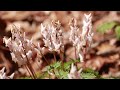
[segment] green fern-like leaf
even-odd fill
[[[74,63],[79,62],[79,60],[70,60],[70,61],[62,63],[61,61],[56,62],[48,66],[47,67],[49,71],[55,74],[56,78],[61,79],[68,79],[68,73],[69,73],[71,68],[71,64]],[[95,71],[89,68],[84,69],[81,73],[82,74],[80,74],[83,79],[88,79],[101,78],[98,72]],[[44,76],[48,75],[48,71],[46,75],[42,75]]]
[[[60,79],[68,79],[67,74],[68,76],[68,72],[64,71],[60,69],[59,71],[60,77]]]
[[[88,79],[101,78],[98,72],[93,70],[89,68],[85,68],[87,69],[84,69],[82,73],[81,72],[81,76],[84,78],[82,79]]]
[[[54,63],[51,65],[54,69],[56,69],[61,67],[61,61],[59,61]]]
[[[65,63],[64,64],[64,70],[68,71],[69,69],[70,71],[70,67],[73,62],[74,61],[69,61]]]
[[[81,76],[83,79],[95,79],[97,77],[92,73],[83,73],[82,71]]]

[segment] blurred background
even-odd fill
[[[77,19],[77,24],[81,31],[82,27],[82,23],[83,17],[85,13],[87,14],[91,13],[93,18],[92,17],[93,31],[94,31],[93,44],[91,50],[88,52],[86,61],[84,63],[86,66],[87,67],[91,68],[97,71],[104,77],[110,76],[119,77],[120,75],[120,28],[120,12],[118,11],[0,11],[0,69],[4,66],[6,67],[6,71],[8,75],[9,75],[14,72],[16,73],[16,77],[18,77],[26,75],[24,67],[19,68],[18,65],[11,60],[10,52],[3,42],[3,36],[5,36],[10,37],[11,35],[10,29],[10,25],[15,24],[19,24],[21,28],[25,33],[26,31],[26,36],[29,38],[33,38],[34,43],[41,42],[39,43],[43,46],[44,45],[42,40],[41,38],[40,29],[40,25],[41,23],[46,24],[50,24],[52,20],[59,20],[62,26],[62,28],[64,31],[65,49],[65,53],[67,57],[66,61],[69,58],[74,58],[74,50],[72,47],[71,43],[68,41],[70,28],[69,27],[69,21],[73,18]],[[50,60],[53,58],[47,50],[46,52],[45,50],[44,55],[46,55],[47,59]],[[38,64],[41,65],[41,69],[47,64],[43,62]],[[36,69],[36,71],[39,70],[35,63],[33,63],[33,65]],[[82,66],[82,64],[78,64],[81,66]]]

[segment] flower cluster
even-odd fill
[[[89,15],[84,14],[83,24],[82,31],[79,35],[79,28],[77,27],[77,23],[75,19],[72,19],[70,26],[70,29],[71,31],[69,40],[73,43],[73,45],[77,51],[79,57],[82,63],[85,58],[85,55],[90,47],[91,46],[93,33],[92,32],[92,25],[91,21],[92,17],[90,13]]]
[[[88,48],[91,46],[93,34],[92,29],[92,25],[91,20],[92,18],[91,13],[88,15],[84,14],[85,18],[84,16],[83,23],[82,32],[81,37],[81,41],[83,41],[83,47],[84,45]]]
[[[23,66],[22,65],[26,66],[26,69],[32,73],[33,78],[36,78],[34,70],[32,66],[31,65],[31,61],[33,61],[37,59],[38,60],[40,60],[41,55],[40,55],[42,52],[43,48],[41,48],[39,42],[36,46],[32,41],[32,39],[30,40],[26,38],[25,32],[21,32],[23,31],[19,28],[21,27],[18,27],[14,25],[13,24],[11,31],[12,35],[13,36],[7,39],[7,37],[5,37],[4,36],[3,41],[6,45],[6,47],[8,47],[11,52],[10,55],[11,53],[12,59],[13,61],[18,64],[19,67]]]
[[[79,28],[77,26],[77,22],[73,17],[70,23],[70,30],[71,30],[69,39],[73,44],[73,46],[77,46],[78,41],[79,37],[78,33],[79,35]]]
[[[5,71],[5,67],[3,67],[0,71],[0,79],[13,79],[14,75],[14,74],[13,72],[10,76],[6,76],[6,73],[3,71]]]
[[[23,31],[18,27],[14,25],[13,24],[11,31],[12,35],[13,36],[9,38],[5,37],[3,39],[4,44],[5,42],[6,47],[8,47],[11,52],[12,60],[17,63],[19,67],[23,65],[25,65],[30,75],[33,76],[34,79],[38,78],[37,77],[35,73],[33,67],[32,69],[31,61],[33,61],[37,59],[40,60],[41,56],[45,59],[48,64],[49,64],[48,62],[42,53],[45,47],[41,48],[39,42],[36,46],[33,42],[32,39],[30,40],[26,38],[25,32],[21,32]],[[92,25],[91,21],[92,17],[90,13],[89,15],[84,14],[83,25],[81,33],[78,31],[80,31],[78,27],[77,26],[77,20],[73,19],[71,20],[70,25],[70,31],[71,29],[69,40],[72,42],[75,49],[75,54],[77,60],[78,55],[82,63],[85,60],[86,54],[90,47],[91,46],[93,34],[92,29]],[[41,33],[43,37],[44,44],[45,44],[44,46],[48,48],[48,50],[53,52],[54,58],[56,62],[55,53],[56,52],[60,52],[60,57],[64,62],[64,47],[63,36],[63,32],[61,28],[61,23],[58,21],[55,21],[50,24],[51,25],[44,26],[46,25],[41,24]],[[78,72],[76,66],[75,67],[73,63],[71,66],[70,74],[69,72],[68,77],[70,79],[76,79],[81,78],[80,73],[82,70],[81,68]],[[0,78],[4,78],[8,78],[8,77],[6,77],[4,71],[4,67],[0,72]],[[9,78],[11,78],[15,75],[13,73]]]
[[[30,40],[26,38],[25,33],[22,32],[19,27],[18,27],[14,25],[11,30],[12,35],[13,36],[8,39],[6,38],[8,37],[4,37],[3,40],[6,45],[6,47],[9,47],[9,49],[11,52],[12,59],[13,61],[18,63],[19,66],[24,65],[29,61],[27,60],[33,60],[34,58],[32,57],[36,56],[37,52],[37,51],[41,51],[40,50],[41,49],[38,43],[38,46],[36,46],[32,43],[32,39]],[[38,50],[35,49],[40,49]]]
[[[61,29],[60,30],[61,24],[58,22],[60,21],[56,22],[52,22],[52,25],[50,26],[51,25],[47,26],[43,26],[41,23],[41,33],[43,37],[43,40],[45,44],[45,46],[49,48],[49,51],[56,51],[56,52],[60,50],[60,48],[64,48],[63,41],[63,34],[61,33],[63,33]]]

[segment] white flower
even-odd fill
[[[29,50],[26,54],[29,59],[31,59],[33,54],[31,50]]]
[[[14,25],[11,30],[12,36],[12,38],[7,39],[5,36],[3,39],[4,42],[11,52],[12,59],[16,64],[17,62],[19,67],[20,66],[26,64],[28,64],[26,63],[30,61],[28,60],[31,60],[31,57],[33,60],[32,55],[36,54],[36,50],[35,52],[34,48],[38,47],[34,45],[31,38],[31,40],[28,40],[25,35],[25,32],[23,32],[19,29],[21,28],[19,28]]]
[[[4,74],[5,68],[4,66],[0,71],[1,74]]]
[[[16,63],[18,61],[14,53],[10,53],[13,61]]]
[[[72,62],[70,73],[75,73],[77,69],[76,66],[75,67],[73,63]]]
[[[7,37],[5,37],[4,36],[3,41],[6,45],[6,47],[9,46],[11,46],[10,42],[11,44],[11,38],[7,39]]]
[[[56,52],[60,50],[60,49],[63,45],[63,41],[61,40],[63,40],[62,31],[60,28],[61,24],[60,26],[59,20],[58,22],[53,23],[55,24],[52,23],[51,27],[49,24],[47,27],[42,25],[41,23],[41,33],[43,37],[43,41],[44,41],[46,47],[48,47],[48,50],[51,51],[56,51]]]
[[[59,44],[54,43],[55,51],[58,51],[60,49],[61,43]]]
[[[81,62],[83,62],[83,57],[80,53],[78,54]]]
[[[3,67],[0,71],[0,79],[13,79],[14,75],[14,73],[9,76],[6,76],[6,73],[3,71],[5,71],[5,67]]]
[[[72,62],[71,67],[71,69],[69,74],[68,75],[68,79],[81,79],[80,72],[81,74],[82,70],[81,68],[78,72],[77,69],[77,68]]]
[[[73,44],[73,46],[76,46],[77,45],[77,41],[79,41],[75,39],[78,39],[78,34],[79,28],[77,26],[77,21],[74,19],[72,19],[70,25],[70,30],[71,30],[69,39]]]
[[[16,74],[14,73],[13,73],[9,76],[8,77],[8,78],[13,79],[14,75]]]
[[[81,61],[82,62],[83,62],[85,57],[83,55],[87,53],[87,51],[90,47],[92,43],[93,32],[92,31],[92,25],[91,20],[92,18],[91,13],[88,15],[84,14],[83,24],[82,31],[79,35],[79,31],[78,33],[79,28],[75,25],[77,25],[76,22],[76,20],[74,19],[72,19],[70,27],[71,33],[70,31],[70,36],[69,40],[73,43],[73,46],[77,49],[77,53]]]

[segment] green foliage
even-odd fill
[[[66,71],[66,68],[69,69],[67,64],[65,64],[65,68],[64,69],[64,64],[60,61],[56,62],[54,62],[54,63],[48,66],[47,65],[47,69],[51,72],[54,73],[57,78],[62,79],[66,79],[67,78],[67,74],[70,73]]]
[[[65,71],[69,71],[70,67],[72,63],[72,61],[71,61],[64,63],[64,69]]]
[[[106,22],[101,25],[97,28],[97,31],[103,34],[107,32],[109,30],[110,30],[117,25],[119,24],[117,23],[113,21],[114,22]]]
[[[84,79],[93,79],[98,78],[96,79],[101,78],[98,72],[95,71],[89,68],[85,68],[87,69],[83,70],[82,74],[81,72],[81,77]]]
[[[66,71],[70,71],[71,64],[74,63],[79,62],[79,60],[70,59],[72,60],[69,61],[64,63],[64,70]]]
[[[57,79],[68,79],[68,75],[70,71],[71,67],[71,64],[74,63],[78,62],[80,60],[75,60],[71,59],[70,61],[62,63],[61,61],[55,62],[54,63],[49,65],[50,66],[45,67],[48,69],[46,71],[39,73],[41,72],[36,73],[36,74],[38,78],[38,79],[42,79],[49,78],[50,79],[51,78],[52,80],[52,76],[48,73],[49,70],[49,72],[54,74]],[[84,79],[93,79],[97,78],[98,79],[102,79],[102,77],[100,77],[99,73],[89,68],[87,68],[83,70],[80,74],[83,80]],[[33,79],[30,77],[20,77],[22,78],[18,78],[21,79]]]
[[[57,70],[55,70],[55,74],[58,79],[67,79],[67,76],[68,72],[61,69]]]
[[[51,71],[50,72],[55,74],[56,78],[61,79],[68,79],[68,75],[70,71],[71,67],[71,64],[74,63],[78,62],[80,60],[75,60],[71,59],[70,61],[63,63],[59,61],[52,64],[48,66],[47,65],[47,70]],[[84,79],[87,79],[100,78],[100,77],[99,73],[91,69],[87,68],[88,69],[84,69],[81,73],[81,77]]]
[[[20,79],[33,79],[30,77],[19,77],[21,78],[17,78]]]
[[[48,66],[47,65],[47,70],[52,73],[54,73],[57,78],[60,79],[66,79],[69,77],[67,76],[71,68],[71,64],[77,62],[79,62],[79,60],[75,60],[71,59],[70,61],[62,63],[61,61],[55,62],[52,64]]]
[[[97,77],[92,73],[83,73],[82,71],[81,76],[83,79],[93,79]]]
[[[115,29],[116,36],[120,41],[120,26],[117,26]]]
[[[55,77],[58,79],[68,79],[68,75],[70,71],[71,67],[71,64],[74,63],[78,62],[80,60],[75,60],[71,59],[70,61],[62,63],[61,61],[55,62],[54,63],[49,65],[48,67],[47,65],[47,70],[43,72],[39,73],[41,72],[36,73],[39,80],[40,79],[51,78],[51,76],[48,72],[49,70],[50,73],[54,73]],[[84,69],[81,73],[82,74],[80,74],[83,79],[96,79],[94,78],[102,79],[99,74],[99,73],[89,68]],[[29,77],[21,77],[23,78],[19,78],[22,79],[32,79]]]
[[[97,28],[97,31],[101,33],[101,34],[105,34],[108,30],[113,30],[111,29],[115,30],[115,32],[117,39],[119,39],[120,41],[120,23],[119,23],[112,21],[113,22],[108,22],[104,23]]]
[[[54,63],[50,66],[53,67],[55,69],[62,67],[61,66],[61,61],[59,61]]]

